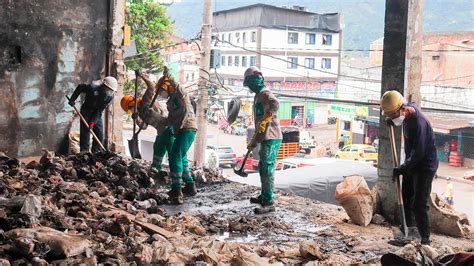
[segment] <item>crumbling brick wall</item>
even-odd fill
[[[80,1],[56,0],[32,1],[26,0],[0,0],[0,61],[0,151],[6,151],[9,156],[27,156],[39,154],[42,148],[58,151],[71,125],[73,118],[73,111],[68,105],[64,95],[70,95],[78,83],[87,83],[104,77],[106,73],[105,67],[109,41],[108,28],[110,1],[84,0]]]

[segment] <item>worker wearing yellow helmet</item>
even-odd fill
[[[435,138],[433,130],[428,120],[415,103],[411,102],[406,102],[403,96],[397,91],[393,90],[389,90],[382,95],[381,102],[382,115],[385,116],[388,126],[402,126],[403,128],[405,155],[405,162],[393,170],[393,177],[403,176],[403,183],[402,187],[404,204],[406,216],[406,222],[409,227],[416,225],[422,238],[420,243],[429,245],[431,243],[430,236],[428,209],[428,201],[431,191],[432,182],[438,167],[438,160],[437,151],[435,145]]]
[[[197,125],[194,110],[189,97],[184,89],[177,83],[174,80],[169,73],[164,72],[164,74],[157,83],[156,88],[157,93],[167,99],[167,109],[169,113],[167,122],[170,127],[172,127],[175,138],[169,157],[170,176],[172,180],[171,189],[168,193],[172,204],[181,204],[184,202],[183,193],[189,196],[193,196],[197,193],[194,181],[190,173],[187,157],[187,153],[189,149],[194,141],[197,129]],[[184,188],[181,187],[184,181]]]

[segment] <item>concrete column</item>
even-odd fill
[[[381,92],[382,94],[388,90],[396,90],[403,94],[404,90],[405,65],[406,51],[409,0],[386,0],[384,43],[382,74],[382,85]],[[386,219],[392,222],[396,221],[396,217],[398,213],[395,185],[392,181],[392,172],[393,166],[388,129],[385,123],[385,118],[381,116],[380,121],[379,139],[378,180],[377,184],[378,188],[377,201],[378,212],[382,213]],[[400,149],[401,131],[399,126],[395,131],[395,137],[397,144],[398,158],[400,158]]]
[[[422,77],[422,59],[423,37],[423,20],[424,0],[409,0],[408,28],[407,37],[407,58],[406,62],[407,72],[407,99],[410,101],[415,102],[421,107],[421,94],[420,90]]]
[[[110,66],[109,64],[109,75],[116,77],[119,85],[118,90],[111,105],[107,108],[105,113],[106,117],[105,123],[106,133],[106,139],[105,141],[111,151],[118,152],[124,152],[123,139],[123,131],[122,118],[123,111],[120,106],[120,100],[123,95],[123,88],[125,81],[126,68],[123,59],[123,50],[122,46],[123,38],[123,29],[125,22],[125,0],[112,0],[110,13],[109,52],[108,50]]]

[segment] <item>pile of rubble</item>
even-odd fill
[[[146,246],[179,235],[158,225],[164,225],[171,229],[174,217],[166,215],[166,211],[159,206],[168,203],[167,189],[169,181],[167,176],[153,170],[148,163],[131,159],[112,153],[99,153],[95,154],[85,153],[63,157],[58,157],[46,150],[39,162],[33,161],[26,165],[15,159],[0,153],[0,254],[5,254],[2,258],[10,261],[39,263],[45,260],[50,261],[75,258],[70,263],[92,260],[100,263],[111,262],[138,261],[142,260],[138,254]],[[197,182],[224,182],[221,172],[204,169],[193,169]],[[190,230],[197,233],[195,225]]]

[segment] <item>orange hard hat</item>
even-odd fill
[[[134,97],[130,95],[127,95],[122,97],[120,104],[122,108],[125,112],[129,113],[133,112],[133,111],[135,104]],[[137,101],[137,107],[141,107],[140,106],[142,99],[143,98],[138,98]]]

